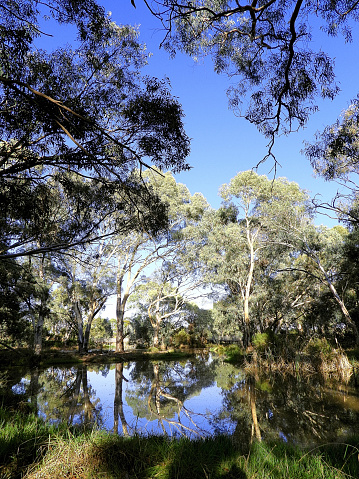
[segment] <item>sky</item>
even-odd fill
[[[136,9],[129,0],[108,0],[100,2],[112,14],[112,18],[116,23],[138,25],[140,32],[140,40],[146,44],[148,50],[152,55],[144,72],[161,78],[166,76],[170,79],[173,95],[177,97],[182,105],[185,116],[184,120],[186,132],[191,139],[191,152],[188,161],[193,168],[189,171],[176,175],[176,180],[187,185],[191,193],[201,192],[213,208],[219,208],[221,201],[218,192],[220,185],[227,183],[239,172],[254,168],[265,155],[268,140],[261,135],[256,128],[243,118],[236,117],[229,108],[226,90],[231,84],[227,76],[215,74],[210,57],[197,62],[179,52],[173,60],[168,53],[159,47],[164,35],[160,22],[152,16],[142,0],[136,0]],[[334,101],[327,100],[319,102],[320,111],[312,116],[304,130],[277,139],[275,150],[276,157],[280,165],[276,175],[296,182],[312,196],[329,202],[334,196],[338,188],[337,184],[314,176],[312,167],[302,152],[304,141],[313,141],[316,130],[322,131],[326,125],[334,123],[342,111],[348,107],[351,99],[355,98],[358,92],[356,81],[352,79],[358,77],[358,67],[354,60],[357,56],[356,47],[354,43],[357,35],[354,31],[352,44],[346,44],[343,38],[330,38],[322,32],[313,37],[314,47],[325,51],[336,59],[336,73],[341,91]],[[255,170],[260,174],[264,174],[273,177],[273,161],[269,160]],[[333,226],[337,222],[329,220],[326,216],[318,216],[315,223]]]
[[[140,32],[140,41],[146,44],[151,56],[147,65],[142,72],[160,78],[169,77],[172,94],[177,97],[182,106],[185,115],[184,122],[186,133],[191,139],[191,152],[187,162],[192,166],[191,170],[175,175],[177,181],[187,185],[192,195],[196,192],[202,193],[213,208],[219,208],[221,201],[218,192],[221,185],[228,183],[239,172],[254,168],[260,162],[267,152],[266,146],[269,141],[261,135],[257,129],[246,120],[238,117],[229,109],[226,91],[230,84],[230,79],[225,75],[219,75],[214,72],[212,63],[209,57],[196,63],[193,59],[178,52],[173,60],[165,50],[159,48],[164,36],[161,23],[148,10],[143,0],[136,0],[136,8],[133,7],[130,0],[98,0],[107,12],[111,12],[112,19],[119,24],[129,24],[137,26]],[[357,26],[353,33],[353,43],[347,45],[342,37],[330,38],[325,34],[317,31],[313,36],[313,49],[318,50],[322,49],[335,59],[337,79],[342,92],[332,101],[328,100],[319,101],[319,112],[312,115],[305,128],[295,133],[277,138],[274,150],[279,166],[276,172],[276,177],[285,177],[291,181],[295,181],[313,197],[324,202],[330,202],[338,190],[338,185],[315,176],[309,162],[301,151],[304,147],[304,141],[313,142],[316,131],[321,131],[329,124],[333,124],[358,92],[355,79],[359,76],[359,66],[355,60],[357,56],[355,41],[359,33]],[[73,40],[73,32],[58,27],[53,39],[47,37],[42,47],[48,48]],[[273,161],[269,159],[256,170],[258,174],[264,174],[270,178],[274,178]],[[330,227],[338,222],[319,214],[316,219],[317,224],[324,224]]]
[[[146,43],[148,51],[153,53],[143,73],[161,78],[166,77],[170,79],[173,94],[182,105],[185,115],[184,122],[187,135],[192,139],[189,160],[192,170],[175,175],[177,181],[187,185],[192,195],[196,192],[202,193],[213,208],[219,208],[221,201],[218,192],[221,185],[228,183],[239,172],[254,168],[267,153],[266,147],[268,140],[261,135],[256,128],[244,119],[235,116],[228,106],[226,91],[231,84],[227,76],[215,74],[210,57],[195,63],[191,58],[180,53],[173,59],[159,46],[164,37],[164,33],[158,20],[152,16],[142,0],[136,0],[136,8],[133,7],[130,0],[99,0],[106,10],[112,12],[112,19],[119,24],[131,24],[139,27],[141,42]],[[311,117],[305,129],[277,139],[274,151],[279,164],[276,175],[296,182],[312,196],[328,203],[335,195],[339,185],[314,176],[310,163],[301,152],[304,146],[304,141],[313,142],[315,132],[336,121],[342,111],[348,107],[351,99],[355,98],[358,94],[356,80],[359,72],[355,42],[358,31],[353,31],[353,44],[346,44],[342,38],[330,38],[322,33],[313,37],[316,50],[323,50],[336,59],[336,72],[341,92],[333,101],[327,100],[319,102],[319,111]],[[72,35],[61,27],[53,38],[46,37],[46,44],[41,46],[47,48],[71,41]],[[257,172],[273,178],[273,162],[269,160],[258,168]],[[338,223],[325,216],[317,215],[316,224],[324,224],[330,227]],[[114,301],[106,309],[106,315],[114,316]]]

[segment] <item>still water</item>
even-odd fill
[[[222,433],[233,435],[242,441],[251,441],[254,437],[280,440],[301,445],[313,445],[336,440],[341,441],[359,431],[359,390],[352,386],[321,381],[317,378],[283,377],[279,376],[249,377],[242,369],[226,363],[221,358],[208,356],[171,362],[159,361],[141,361],[108,365],[84,365],[69,367],[51,367],[43,371],[33,370],[12,386],[13,394],[24,396],[38,410],[38,415],[54,423],[64,422],[84,427],[98,427],[124,435],[141,434],[167,434],[171,436],[185,435],[192,438]]]

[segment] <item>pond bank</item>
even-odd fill
[[[345,444],[331,444],[308,450],[301,450],[283,443],[254,442],[246,449],[236,442],[235,437],[221,436],[192,441],[186,438],[172,439],[156,436],[146,437],[120,437],[114,434],[96,431],[85,433],[62,426],[58,428],[48,425],[32,415],[24,415],[0,409],[0,477],[16,479],[38,479],[42,478],[61,479],[65,477],[72,477],[78,479],[100,478],[110,479],[153,478],[172,479],[222,478],[251,479],[298,479],[316,479],[320,478],[333,479],[355,478],[359,476],[358,454],[359,438],[354,438]]]
[[[45,350],[40,357],[34,356],[31,351],[26,349],[14,350],[0,350],[0,369],[10,366],[19,365],[32,365],[45,366],[59,364],[78,364],[83,363],[87,364],[96,363],[108,363],[125,362],[133,360],[147,360],[151,359],[156,360],[172,360],[184,358],[197,355],[209,354],[209,349],[202,348],[198,349],[184,349],[161,351],[139,350],[130,350],[119,353],[112,351],[104,351],[96,350],[85,353],[80,353],[74,350],[56,350],[58,349]]]

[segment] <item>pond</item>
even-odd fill
[[[357,433],[359,424],[359,390],[352,386],[321,381],[316,378],[301,378],[288,375],[284,377],[278,376],[250,377],[240,368],[224,362],[220,357],[205,356],[178,361],[141,361],[108,365],[78,365],[70,367],[54,366],[42,371],[34,369],[12,385],[12,393],[32,403],[39,416],[53,423],[64,422],[82,427],[97,427],[125,435],[142,434],[167,434],[171,436],[185,435],[194,438],[223,433],[232,435],[244,443],[250,443],[254,437],[281,440],[303,446],[333,441],[345,441],[346,437]]]

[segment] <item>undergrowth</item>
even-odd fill
[[[354,439],[345,444],[334,444],[321,446],[311,450],[304,451],[280,442],[276,443],[255,442],[251,445],[249,454],[232,436],[218,436],[205,439],[192,441],[186,438],[174,439],[159,436],[143,437],[120,437],[110,433],[95,431],[87,433],[62,426],[58,428],[46,424],[32,414],[27,414],[0,409],[0,479],[39,479],[43,478],[60,479],[66,478],[79,479],[128,479],[132,478],[185,479],[209,478],[264,479],[278,478],[293,479],[346,479],[359,477],[359,468],[358,455],[359,438]]]

